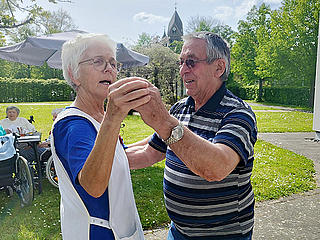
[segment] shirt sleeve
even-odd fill
[[[149,145],[155,149],[163,153],[166,153],[167,147],[167,146],[160,137],[157,133],[154,133],[151,138],[148,142]]]
[[[257,139],[257,131],[255,115],[251,109],[236,109],[226,115],[222,121],[221,126],[215,136],[213,140],[214,143],[220,143],[224,144],[228,146],[238,153],[241,159],[240,164],[246,165],[249,159],[253,159],[254,151],[254,145]]]
[[[86,119],[82,117],[77,117],[73,116],[60,120],[55,126],[53,132],[55,148],[58,156],[65,168],[68,173],[74,184],[79,184],[77,177],[82,168],[94,145],[96,137],[96,131],[94,127],[91,122]]]

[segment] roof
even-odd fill
[[[174,35],[178,35],[182,36],[183,34],[183,25],[181,20],[177,12],[178,11],[175,11],[170,21],[168,26],[168,30],[167,32],[168,36]],[[176,31],[172,31],[173,27],[177,28],[176,29]]]

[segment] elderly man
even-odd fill
[[[184,37],[184,43],[180,57],[180,74],[184,82],[188,97],[175,104],[171,109],[169,114],[161,101],[160,94],[156,89],[151,88],[152,98],[149,103],[136,109],[141,113],[143,120],[157,132],[151,137],[130,146],[127,150],[131,168],[142,168],[166,158],[163,187],[165,203],[168,214],[172,221],[167,239],[206,239],[251,239],[254,219],[254,197],[250,180],[253,165],[254,153],[254,146],[257,136],[256,122],[254,113],[247,104],[227,90],[225,85],[230,69],[230,54],[229,49],[225,41],[215,34],[207,32],[192,33]]]

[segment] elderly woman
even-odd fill
[[[8,133],[14,133],[23,134],[36,131],[35,127],[25,118],[21,117],[19,117],[20,111],[21,110],[17,107],[13,106],[8,106],[6,110],[6,112],[7,118],[1,120],[0,123],[6,131]],[[19,143],[17,148],[21,151],[18,153],[24,157],[30,162],[35,161],[36,159],[34,150],[26,143]],[[45,150],[45,148],[39,147],[37,149],[39,155],[41,155]]]
[[[0,125],[2,125],[4,129],[6,129],[10,132],[21,133],[34,132],[35,130],[35,128],[26,118],[20,117],[19,118],[20,110],[18,107],[13,106],[9,106],[6,108],[6,112],[7,118],[0,120]]]
[[[116,82],[117,72],[116,49],[116,43],[105,35],[88,34],[79,36],[63,45],[62,56],[63,74],[68,83],[76,91],[76,98],[72,105],[59,114],[53,125],[52,132],[51,146],[54,162],[59,180],[59,188],[61,195],[61,224],[63,239],[126,239],[130,240],[143,239],[143,232],[134,200],[127,157],[119,140],[119,134],[121,122],[126,116],[129,110],[147,103],[150,99],[148,87],[148,83],[138,78],[123,79]],[[104,99],[109,101],[104,112]]]

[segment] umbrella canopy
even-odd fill
[[[17,44],[0,48],[0,58],[10,61],[22,63],[30,65],[42,66],[46,61],[49,67],[53,68],[62,69],[61,54],[61,50],[63,43],[76,37],[80,33],[88,33],[83,31],[78,30],[70,31],[52,34],[36,37],[29,37],[25,40]],[[118,43],[116,57],[118,62],[122,63],[122,67],[126,68],[146,65],[149,61],[149,57],[146,56],[126,48],[122,43]]]

